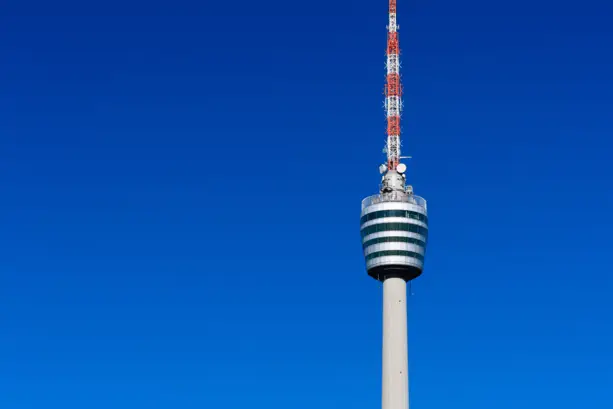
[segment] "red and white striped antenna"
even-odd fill
[[[396,15],[396,0],[389,0],[389,16],[387,46],[387,73],[385,89],[385,105],[387,120],[387,144],[386,148],[387,156],[387,170],[396,170],[400,159],[400,113],[402,109],[402,89],[399,70],[400,66],[399,56],[400,52],[397,29],[398,30]]]

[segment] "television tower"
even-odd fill
[[[412,186],[406,184],[406,165],[400,162],[400,114],[402,109],[398,33],[396,18],[396,0],[389,0],[389,15],[387,49],[387,73],[385,91],[385,106],[387,118],[387,163],[380,166],[380,172],[383,174],[380,193],[363,199],[361,209],[361,236],[368,275],[383,282],[383,346],[382,369],[382,409],[409,409],[406,283],[422,274],[428,231],[427,205],[424,199],[413,194]]]

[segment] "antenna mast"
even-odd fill
[[[387,119],[387,170],[396,170],[399,163],[400,155],[400,112],[402,108],[402,104],[401,97],[402,91],[399,68],[400,67],[399,56],[400,52],[397,29],[398,29],[396,18],[396,0],[389,0],[389,16],[387,46],[387,73],[385,89],[385,93],[386,97],[385,104]]]

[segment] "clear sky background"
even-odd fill
[[[387,1],[238,1],[230,2],[3,2],[0,23],[0,407],[8,409],[239,408],[296,409],[378,408],[380,404],[381,285],[365,274],[359,235],[360,200],[377,191],[385,128],[383,96]],[[613,405],[612,249],[613,7],[608,1],[398,1],[405,95],[403,153],[415,156],[409,164],[409,180],[429,202],[430,236],[425,274],[413,283],[410,305],[411,404],[418,409],[568,408],[610,409]]]

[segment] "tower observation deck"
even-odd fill
[[[387,278],[396,277],[409,281],[419,276],[423,270],[428,231],[427,202],[422,198],[411,193],[411,188],[404,186],[405,176],[395,171],[388,171],[384,178],[382,193],[365,198],[362,202],[361,219],[361,233],[363,248],[368,274],[375,279],[383,281]]]

